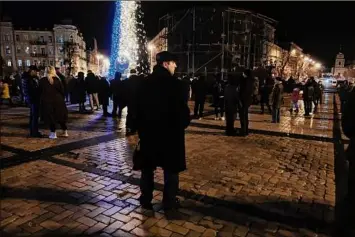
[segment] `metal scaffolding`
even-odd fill
[[[274,33],[277,22],[271,18],[249,11],[223,7],[218,8],[206,7],[194,7],[189,9],[168,14],[160,18],[159,24],[160,28],[167,28],[166,34],[161,36],[166,41],[169,51],[177,55],[179,59],[179,63],[177,71],[181,73],[194,74],[203,72],[207,74],[221,73],[222,79],[225,72],[236,70],[239,68],[252,68],[256,66],[260,66],[265,55],[263,48],[266,41],[274,42]]]

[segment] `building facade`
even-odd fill
[[[44,66],[48,66],[49,65],[59,67],[62,72],[64,73],[67,66],[68,56],[67,51],[68,43],[70,43],[72,54],[71,58],[72,62],[72,74],[76,75],[80,71],[87,72],[86,44],[82,35],[75,26],[63,24],[64,25],[54,25],[53,30],[38,30],[40,29],[33,30],[30,28],[25,30],[21,29],[14,29],[12,22],[0,22],[0,42],[1,56],[3,59],[5,66],[9,71],[13,71],[17,70],[22,71],[31,65]]]
[[[334,76],[339,77],[344,77],[345,72],[348,70],[345,66],[345,57],[343,53],[339,52],[336,56],[335,63],[334,67],[332,68],[332,72]]]
[[[152,72],[154,65],[156,65],[156,54],[162,51],[167,51],[168,49],[168,47],[167,38],[165,37],[167,33],[167,28],[163,28],[148,44],[148,53],[150,65],[150,71]]]

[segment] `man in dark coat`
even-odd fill
[[[203,117],[204,106],[207,92],[207,86],[203,76],[199,76],[197,80],[194,84],[195,101],[194,112],[194,117],[200,119],[204,118]]]
[[[100,105],[99,107],[98,92],[98,81],[96,77],[90,69],[85,80],[86,84],[86,89],[89,96],[90,104],[92,112],[94,109],[94,103],[96,104],[97,108],[96,110],[99,110]]]
[[[108,81],[107,81],[105,77],[98,77],[98,93],[99,101],[102,106],[103,112],[103,116],[106,117],[110,117],[111,115],[108,111],[109,99],[111,95],[110,89],[110,85]]]
[[[115,117],[117,116],[120,118],[122,117],[122,111],[127,105],[126,96],[124,95],[128,92],[125,92],[126,88],[126,83],[123,81],[121,81],[121,75],[120,71],[115,73],[115,77],[110,83],[110,87],[113,103],[112,116]],[[117,114],[117,108],[118,110],[118,115]]]
[[[239,99],[239,93],[237,85],[237,78],[234,76],[230,75],[228,78],[228,83],[225,89],[224,94],[225,92],[225,102],[226,122],[226,135],[228,136],[232,136],[236,135],[236,132],[234,126],[234,122],[235,120],[238,107]]]
[[[355,217],[354,211],[355,209],[355,121],[355,109],[354,111],[355,105],[355,88],[351,87],[348,93],[347,100],[344,106],[342,114],[342,128],[344,133],[350,140],[349,146],[346,151],[346,155],[349,162],[348,183],[348,196],[347,198],[349,206],[347,206],[349,211],[349,215],[346,219],[348,222],[348,226],[352,228],[353,233],[355,233],[354,223]],[[348,236],[354,236],[353,234]]]
[[[248,118],[248,111],[250,106],[252,102],[253,96],[254,81],[255,79],[252,74],[251,70],[247,69],[243,72],[243,73],[240,79],[239,85],[240,97],[241,103],[239,103],[238,111],[239,111],[240,122],[241,126],[241,130],[240,135],[243,136],[247,136],[249,133],[248,127],[249,123]]]
[[[127,81],[127,97],[128,95],[127,102],[127,110],[126,127],[128,135],[134,134],[136,131],[136,127],[134,123],[135,115],[136,117],[135,106],[137,98],[138,89],[140,85],[140,79],[141,79],[137,74],[136,70],[131,68],[130,72],[130,76]]]
[[[164,182],[163,203],[165,211],[174,209],[178,207],[176,197],[179,185],[179,172],[186,170],[185,149],[185,130],[190,122],[190,111],[185,99],[185,93],[183,83],[173,76],[176,66],[176,60],[175,56],[165,50],[156,55],[157,64],[154,68],[152,74],[144,81],[140,91],[137,106],[137,125],[140,142],[140,151],[142,159],[140,164],[134,163],[134,170],[142,170],[140,187],[142,194],[140,198],[140,202],[144,208],[152,208],[151,202],[153,197],[154,181],[154,170],[158,167],[162,167],[164,171]]]
[[[70,93],[70,99],[72,104],[79,104],[79,112],[82,113],[86,112],[85,104],[86,100],[85,80],[83,72],[79,72],[78,75],[79,76],[75,79],[74,77],[68,84],[68,90]]]
[[[213,85],[213,100],[215,108],[215,120],[219,119],[224,120],[224,94],[225,84],[222,80],[220,76],[220,74],[218,74],[215,81]]]
[[[185,74],[182,77],[182,81],[184,84],[186,95],[185,101],[186,99],[187,103],[190,99],[191,95],[191,82],[189,77]]]
[[[274,83],[273,84],[273,79],[270,77],[266,77],[268,78],[263,79],[259,85],[260,86],[259,93],[260,91],[261,102],[260,100],[261,108],[261,114],[264,114],[265,110],[264,106],[266,105],[268,109],[269,113],[271,113],[272,112],[271,107],[269,101],[270,94],[272,89],[271,89]]]
[[[283,95],[284,87],[282,83],[282,79],[280,77],[276,77],[276,82],[272,91],[271,99],[272,109],[272,123],[280,123],[280,109],[283,102]]]
[[[40,105],[39,79],[37,75],[38,69],[36,66],[30,66],[28,74],[24,74],[22,80],[22,85],[24,97],[26,102],[30,107],[30,113],[29,126],[30,132],[29,136],[32,137],[43,137],[41,133],[39,131],[38,125]]]

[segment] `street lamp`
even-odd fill
[[[153,52],[155,48],[156,47],[152,44],[148,44],[148,46],[147,47],[150,52],[150,70],[152,73],[152,69],[153,57]]]

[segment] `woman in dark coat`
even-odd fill
[[[42,113],[45,121],[50,127],[50,132],[49,139],[57,139],[56,130],[56,123],[59,123],[63,132],[62,136],[68,137],[67,127],[66,124],[68,117],[68,111],[65,102],[65,94],[63,85],[60,80],[55,71],[54,67],[50,66],[47,70],[47,76],[41,79],[39,83],[39,87],[41,102]]]
[[[70,95],[70,100],[71,104],[79,104],[79,112],[83,113],[84,112],[86,111],[85,107],[86,97],[86,93],[85,86],[86,86],[84,78],[84,73],[79,71],[78,76],[79,77],[71,79],[69,83],[68,84],[68,88]]]

